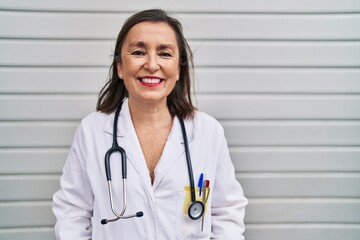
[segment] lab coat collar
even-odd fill
[[[129,161],[137,171],[150,195],[154,200],[153,191],[161,182],[175,163],[183,154],[185,152],[184,147],[184,143],[179,120],[175,117],[172,128],[169,134],[167,142],[164,148],[163,153],[155,169],[155,179],[152,187],[148,168],[147,167],[145,159],[132,122],[127,98],[123,104],[120,113],[117,133],[119,145],[125,149]],[[189,143],[192,142],[194,135],[194,121],[190,120],[184,120],[185,126]],[[115,112],[113,112],[109,117],[105,125],[104,131],[112,135],[113,133],[113,127]]]
[[[118,124],[117,135],[118,137],[122,137],[122,138],[127,134],[127,130],[129,130],[130,124],[132,125],[132,122],[129,108],[128,104],[128,100],[127,99],[123,102],[118,121],[121,124]],[[113,135],[113,129],[115,114],[116,109],[115,111],[110,114],[108,119],[105,125],[104,131],[112,135]],[[132,127],[133,129],[133,126],[131,126]]]
[[[123,138],[127,134],[130,129],[135,129],[132,122],[128,103],[128,99],[125,99],[122,105],[122,108],[120,112],[119,121],[117,132],[117,136]],[[174,140],[183,144],[183,138],[181,130],[179,121],[177,117],[175,117],[171,131],[168,138]],[[194,122],[191,120],[184,120],[188,141],[189,143],[192,142],[194,134]],[[113,127],[115,114],[115,110],[114,112],[110,114],[104,128],[104,131],[112,135],[113,133]]]
[[[179,120],[177,117],[175,117],[171,131],[169,135],[161,157],[156,167],[155,172],[155,179],[153,185],[154,190],[159,186],[162,181],[170,171],[170,170],[175,164],[179,159],[186,161],[185,155],[185,151],[183,137]],[[184,121],[186,129],[188,141],[191,142],[193,138],[193,121]]]

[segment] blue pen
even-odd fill
[[[201,173],[199,179],[198,183],[199,191],[199,197],[201,197],[203,184],[203,173]]]

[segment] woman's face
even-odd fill
[[[118,75],[124,82],[129,94],[129,101],[138,101],[139,103],[162,104],[166,104],[166,99],[173,89],[179,77],[179,51],[175,32],[167,23],[159,22],[140,22],[131,28],[126,37],[121,50],[121,63],[117,64]]]

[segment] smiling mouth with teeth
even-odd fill
[[[159,85],[162,81],[162,79],[158,78],[140,78],[140,81],[142,85],[149,87],[155,87]]]

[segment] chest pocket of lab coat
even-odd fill
[[[207,215],[211,212],[209,211],[211,210],[207,209],[207,213],[205,215],[203,231],[201,230],[202,224],[202,218],[195,220],[190,219],[190,218],[187,213],[185,215],[184,210],[184,202],[186,198],[186,191],[181,189],[178,193],[177,206],[177,223],[176,223],[178,239],[184,240],[185,239],[210,239],[210,217]]]

